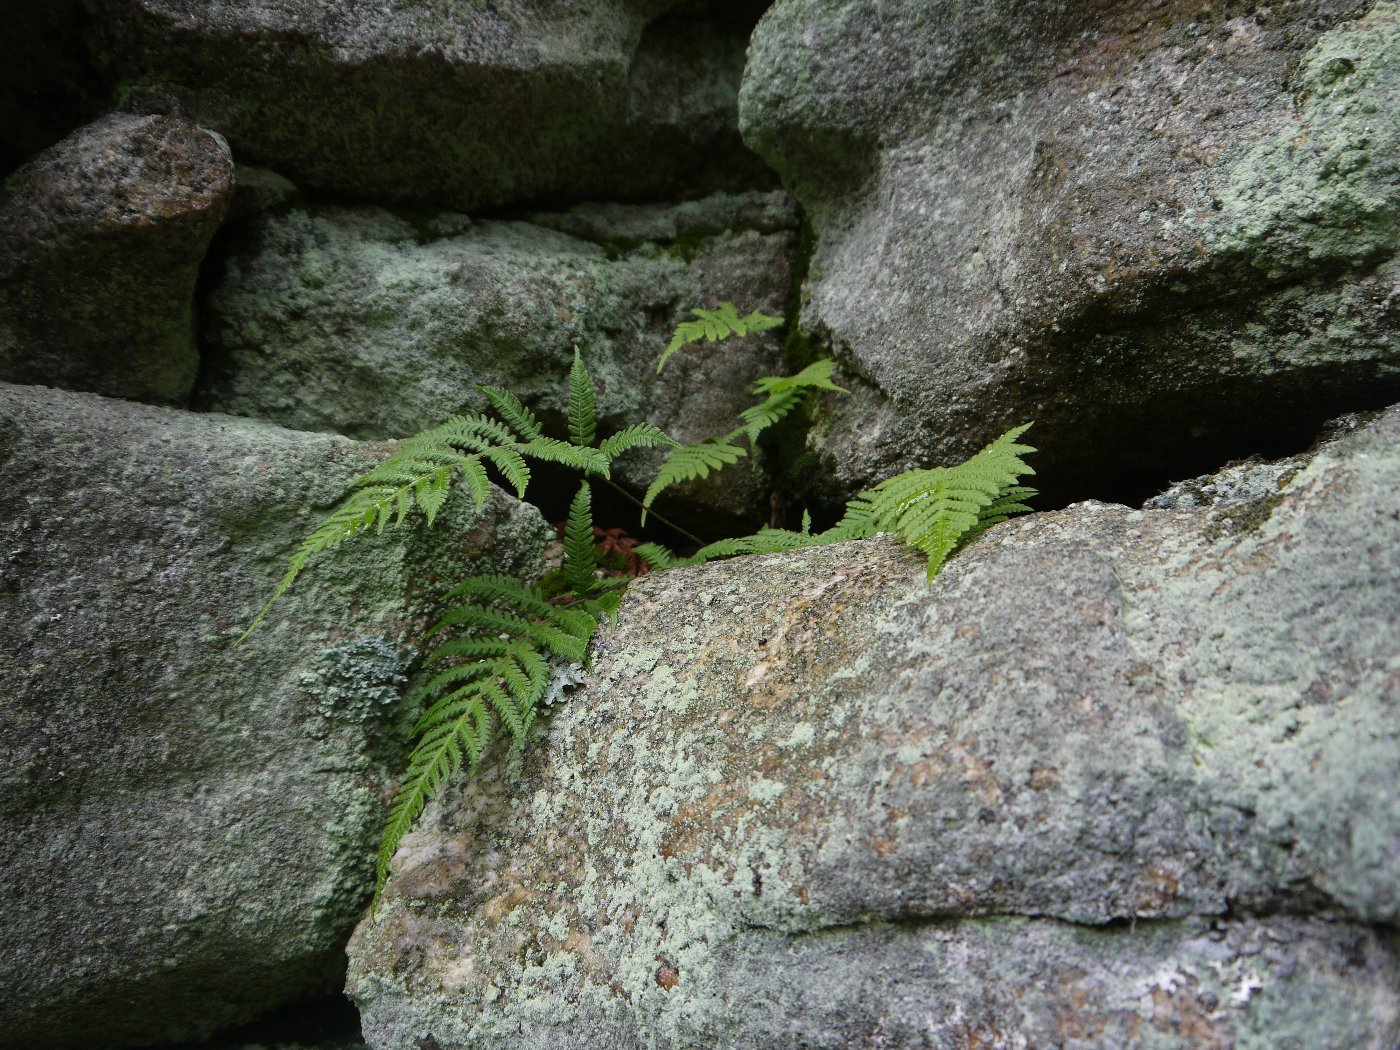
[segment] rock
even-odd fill
[[[310,190],[382,202],[430,202],[466,210],[526,202],[656,198],[772,184],[772,174],[743,146],[737,131],[737,96],[748,36],[756,17],[751,4],[711,4],[713,15],[672,0],[614,0],[584,5],[562,0],[462,5],[417,0],[392,4],[328,4],[306,0],[252,4],[219,0],[193,5],[180,0],[97,0],[89,40],[98,63],[134,110],[178,112],[226,135],[241,159],[273,168]]]
[[[552,535],[534,510],[498,493],[480,516],[459,504],[431,535],[417,529],[344,546],[322,557],[246,642],[236,641],[272,590],[294,546],[354,477],[383,454],[380,448],[231,417],[197,415],[33,387],[0,386],[0,486],[12,496],[0,511],[0,679],[0,827],[9,846],[0,879],[0,986],[8,991],[0,1008],[4,1045],[62,1050],[196,1039],[284,1002],[334,989],[343,970],[342,945],[373,888],[373,851],[386,813],[385,784],[401,763],[405,713],[397,702],[427,603],[452,580],[471,571],[531,572]]]
[[[1111,493],[1137,501],[1165,482],[1256,451],[1295,452],[1332,414],[1382,406],[1400,397],[1400,120],[1400,5],[1304,0],[1253,7],[1168,0],[1152,4],[903,0],[854,6],[833,0],[778,0],[756,28],[741,99],[741,130],[807,209],[816,238],[801,316],[807,337],[834,345],[858,396],[834,400],[810,442],[852,488],[913,465],[958,461],[1012,425],[1036,419],[1044,486],[1059,501]]]
[[[235,180],[227,145],[216,135],[181,118],[113,115],[82,128],[11,176],[0,194],[0,379],[92,391],[112,396],[159,403],[182,403],[190,395],[200,362],[194,331],[195,286],[201,261],[228,208]]]
[[[1400,1033],[1400,728],[1393,716],[1400,684],[1400,406],[1326,443],[1257,507],[1146,511],[1090,502],[996,526],[926,584],[922,557],[880,539],[644,576],[625,597],[618,624],[596,642],[592,681],[543,727],[516,784],[498,767],[445,795],[402,844],[379,917],[363,921],[352,940],[348,991],[361,1007],[367,1043],[381,1050],[430,1039],[444,1050],[503,1045],[525,1048],[957,1046],[1393,1048]]]
[[[685,442],[732,430],[756,376],[783,371],[775,332],[677,354],[659,377],[655,365],[676,324],[692,308],[724,300],[782,315],[789,297],[796,218],[785,198],[761,194],[719,197],[669,208],[598,206],[522,221],[474,221],[454,212],[406,217],[372,206],[271,210],[249,227],[206,300],[207,340],[215,356],[202,402],[218,410],[267,419],[289,427],[369,438],[410,435],[462,410],[488,408],[476,385],[491,384],[513,390],[562,434],[569,363],[578,346],[597,385],[604,427],[613,431],[647,418]],[[741,466],[726,471],[723,484],[690,491],[692,509],[710,499],[710,513],[752,519],[769,493],[758,474]],[[619,464],[622,479],[641,492],[650,482],[656,460],[633,455]]]

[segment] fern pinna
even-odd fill
[[[909,470],[868,489],[849,501],[843,518],[832,528],[816,534],[810,533],[810,519],[804,516],[802,531],[767,528],[745,537],[722,540],[699,549],[690,557],[680,557],[657,543],[642,544],[636,551],[653,568],[664,569],[744,554],[771,553],[874,536],[881,533],[896,533],[927,556],[927,575],[931,581],[949,556],[963,543],[985,528],[1031,509],[1025,502],[1037,490],[1017,484],[1021,477],[1035,472],[1021,457],[1036,450],[1017,441],[1032,424],[1027,424],[1011,429],[959,466]]]
[[[642,500],[642,524],[646,523],[647,513],[658,496],[668,487],[686,481],[701,479],[749,454],[739,442],[746,438],[751,449],[756,443],[760,434],[799,407],[810,393],[817,390],[847,392],[832,381],[835,361],[824,359],[813,363],[794,375],[784,377],[764,376],[754,384],[753,393],[764,400],[740,413],[741,425],[727,434],[673,449],[662,465]]]
[[[661,372],[670,357],[687,344],[703,340],[721,341],[733,336],[744,336],[750,333],[772,329],[783,325],[783,319],[755,311],[741,318],[734,304],[721,301],[714,310],[695,308],[690,311],[698,320],[680,322],[657,363],[657,374]]]

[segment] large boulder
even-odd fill
[[[574,347],[579,349],[599,389],[602,424],[613,431],[647,418],[685,442],[732,430],[756,376],[784,370],[775,332],[708,345],[677,355],[659,376],[655,365],[677,321],[689,316],[688,309],[722,300],[783,315],[790,295],[797,220],[788,197],[778,194],[719,195],[677,206],[594,205],[519,221],[473,221],[458,213],[404,216],[376,207],[273,208],[249,224],[203,303],[211,362],[201,402],[221,411],[267,419],[289,427],[371,438],[412,434],[460,411],[486,408],[478,383],[510,388],[560,431],[567,406],[567,376]],[[690,493],[732,519],[754,517],[768,493],[749,463],[727,470],[724,485]],[[655,462],[631,456],[620,464],[622,478],[644,491]]]
[[[222,138],[186,120],[171,117],[112,115],[80,129],[12,175],[0,190],[0,379],[22,383],[39,383],[158,403],[183,403],[191,393],[199,366],[194,324],[195,290],[201,262],[228,209],[234,184],[232,159]]]
[[[737,131],[737,93],[753,19],[752,3],[679,4],[672,0],[609,0],[586,4],[563,0],[452,4],[428,0],[353,5],[304,0],[247,3],[230,0],[95,0],[89,42],[96,60],[132,108],[182,113],[227,135],[241,159],[268,165],[312,189],[379,201],[429,201],[464,209],[530,201],[640,198],[771,183],[771,172],[743,146]]]
[[[817,235],[801,317],[808,336],[836,347],[858,396],[836,401],[810,442],[852,487],[913,464],[957,460],[1011,425],[1034,419],[1044,448],[1043,480],[1062,500],[1109,493],[1140,499],[1158,484],[1267,447],[1278,453],[1302,447],[1321,421],[1342,411],[1380,407],[1400,397],[1400,262],[1400,6],[1393,2],[1294,0],[1266,5],[1030,0],[888,0],[860,5],[826,0],[778,0],[756,28],[740,103],[745,139],[774,166],[807,210]]]
[[[342,944],[368,899],[387,783],[403,759],[402,690],[427,602],[452,580],[471,571],[533,572],[552,534],[535,511],[497,492],[481,515],[457,504],[432,534],[420,529],[358,541],[326,554],[248,640],[237,640],[275,585],[290,552],[352,479],[384,451],[337,437],[296,433],[240,418],[198,415],[34,387],[0,386],[0,486],[5,492],[0,569],[0,828],[8,845],[0,882],[1,1042],[7,1046],[72,1050],[198,1038],[288,1000],[332,989],[343,971]]]
[[[596,646],[591,681],[541,729],[516,783],[499,767],[448,793],[402,843],[382,909],[352,939],[349,992],[360,1004],[372,1048],[837,1047],[1309,1048],[1386,1050],[1400,1041],[1400,722],[1400,407],[1345,431],[1249,499],[1235,482],[1190,509],[1145,511],[1091,502],[997,526],[925,584],[923,559],[891,541],[875,540],[657,574],[638,581]]]

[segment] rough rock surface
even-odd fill
[[[297,429],[332,431],[360,438],[409,435],[462,410],[488,407],[475,386],[494,383],[518,394],[547,421],[563,424],[572,349],[578,346],[598,387],[603,421],[614,430],[647,418],[685,442],[733,429],[755,376],[783,371],[777,340],[772,332],[677,354],[659,377],[655,365],[677,321],[689,317],[688,308],[726,300],[782,316],[790,294],[796,218],[785,194],[721,195],[677,206],[590,206],[525,222],[479,221],[451,212],[409,218],[368,206],[273,209],[251,224],[205,302],[208,343],[221,362],[210,368],[202,402],[218,410],[263,418]],[[751,516],[766,493],[743,464],[724,473],[724,485],[691,491],[734,516]],[[620,475],[641,490],[650,482],[650,460],[634,455],[619,463]]]
[[[657,574],[634,583],[615,627],[598,641],[592,681],[544,727],[516,784],[498,770],[450,793],[403,842],[382,912],[355,932],[348,989],[361,1007],[370,1046],[511,1047],[822,1047],[1309,1048],[1389,1050],[1400,1040],[1400,619],[1400,407],[1343,431],[1253,506],[1147,511],[1091,502],[997,526],[925,584],[919,556],[880,540]]]
[[[743,146],[737,131],[737,93],[752,21],[751,3],[712,4],[715,15],[669,0],[503,0],[499,2],[444,3],[439,0],[328,4],[311,0],[95,0],[91,50],[132,108],[179,112],[227,135],[241,159],[272,167],[310,189],[377,201],[427,201],[464,209],[530,201],[645,198],[772,183],[771,172]]]
[[[236,640],[269,595],[298,539],[381,450],[336,437],[295,433],[245,419],[197,415],[41,388],[0,386],[0,533],[0,828],[8,848],[0,877],[0,1045],[62,1050],[199,1038],[285,1001],[333,988],[343,967],[343,941],[367,901],[386,782],[401,762],[404,726],[397,702],[412,653],[406,643],[428,597],[466,571],[531,571],[552,534],[535,511],[498,493],[479,517],[460,505],[431,537],[420,531],[353,543],[322,557],[262,626],[240,645]]]
[[[755,29],[741,100],[741,128],[806,208],[817,233],[801,319],[809,335],[835,345],[859,396],[837,401],[812,441],[851,484],[884,476],[898,467],[959,459],[1013,424],[1036,419],[1045,484],[1064,499],[1113,491],[1140,498],[1168,478],[1199,473],[1232,456],[1301,447],[1323,420],[1342,411],[1382,407],[1400,391],[1400,4],[1291,0],[1266,5],[1180,0],[1123,3],[1118,0],[888,0],[864,5],[828,0],[778,0]]]
[[[220,137],[181,118],[114,115],[85,126],[12,175],[0,191],[0,379],[23,383],[39,383],[158,403],[182,403],[191,392],[199,365],[194,322],[195,288],[201,261],[228,208],[234,184],[232,158]]]

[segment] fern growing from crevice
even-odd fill
[[[927,579],[932,580],[948,557],[973,535],[1011,516],[1031,509],[1025,502],[1037,490],[1017,484],[1020,478],[1035,472],[1021,457],[1036,450],[1017,441],[1031,425],[1027,424],[1011,429],[968,460],[958,466],[910,470],[863,491],[848,503],[844,517],[832,528],[813,535],[806,515],[801,532],[767,527],[749,536],[726,539],[703,547],[685,558],[656,543],[641,544],[636,553],[655,569],[675,568],[743,554],[770,553],[894,533],[927,556]]]
[[[489,466],[522,498],[531,480],[529,460],[561,464],[582,474],[563,531],[564,565],[539,585],[500,575],[471,576],[445,595],[446,609],[427,634],[433,643],[407,699],[424,710],[413,732],[417,738],[379,846],[374,897],[377,906],[396,848],[424,808],[463,767],[473,772],[491,745],[505,737],[517,756],[545,699],[587,662],[588,644],[601,620],[616,613],[626,578],[599,578],[592,513],[592,483],[607,478],[616,458],[635,448],[673,448],[642,501],[643,521],[655,498],[671,483],[706,476],[745,457],[764,431],[790,414],[815,390],[842,391],[832,380],[834,362],[818,361],[791,377],[761,377],[752,390],[761,401],[740,414],[740,426],[725,435],[682,447],[651,423],[638,423],[599,441],[595,389],[576,349],[568,378],[567,440],[548,437],[532,412],[514,395],[499,387],[479,386],[500,420],[477,414],[462,415],[398,444],[390,457],[352,484],[350,494],[296,550],[272,598],[247,630],[252,631],[318,553],[372,530],[382,532],[420,513],[431,527],[455,483],[461,483],[479,510],[490,494]],[[1034,450],[1018,442],[1026,427],[1014,428],[960,466],[908,471],[852,498],[840,523],[816,534],[806,514],[799,531],[772,528],[702,546],[692,555],[680,556],[653,542],[634,550],[652,568],[666,569],[744,554],[769,553],[894,532],[926,554],[930,580],[950,554],[975,533],[1028,508],[1024,501],[1035,492],[1017,482],[1032,471],[1020,457]],[[775,327],[781,320],[756,313],[743,317],[727,302],[714,311],[692,311],[701,319],[681,325],[658,366],[688,342],[722,339]]]
[[[418,736],[379,848],[374,901],[378,903],[396,846],[425,806],[464,765],[473,773],[486,749],[505,731],[514,750],[521,748],[554,674],[565,666],[586,663],[588,642],[602,617],[615,613],[625,579],[598,579],[591,507],[591,475],[605,476],[612,461],[630,449],[675,444],[651,423],[636,424],[596,445],[596,393],[579,354],[575,351],[569,379],[568,448],[596,451],[598,458],[581,467],[585,475],[572,501],[564,531],[563,588],[551,590],[499,575],[469,577],[445,597],[452,605],[428,634],[449,639],[426,657],[422,679],[409,695],[410,703],[427,707],[414,732]],[[494,388],[487,393],[498,412],[531,441],[544,441],[536,418],[511,394]]]
[[[760,435],[800,406],[814,390],[846,391],[832,381],[835,362],[827,358],[812,363],[795,375],[783,377],[765,376],[756,381],[752,393],[764,400],[740,413],[741,425],[726,434],[675,448],[662,464],[654,480],[643,497],[641,522],[645,524],[648,512],[659,495],[670,486],[687,481],[699,480],[749,454],[739,442],[747,438],[750,449],[754,448]]]

